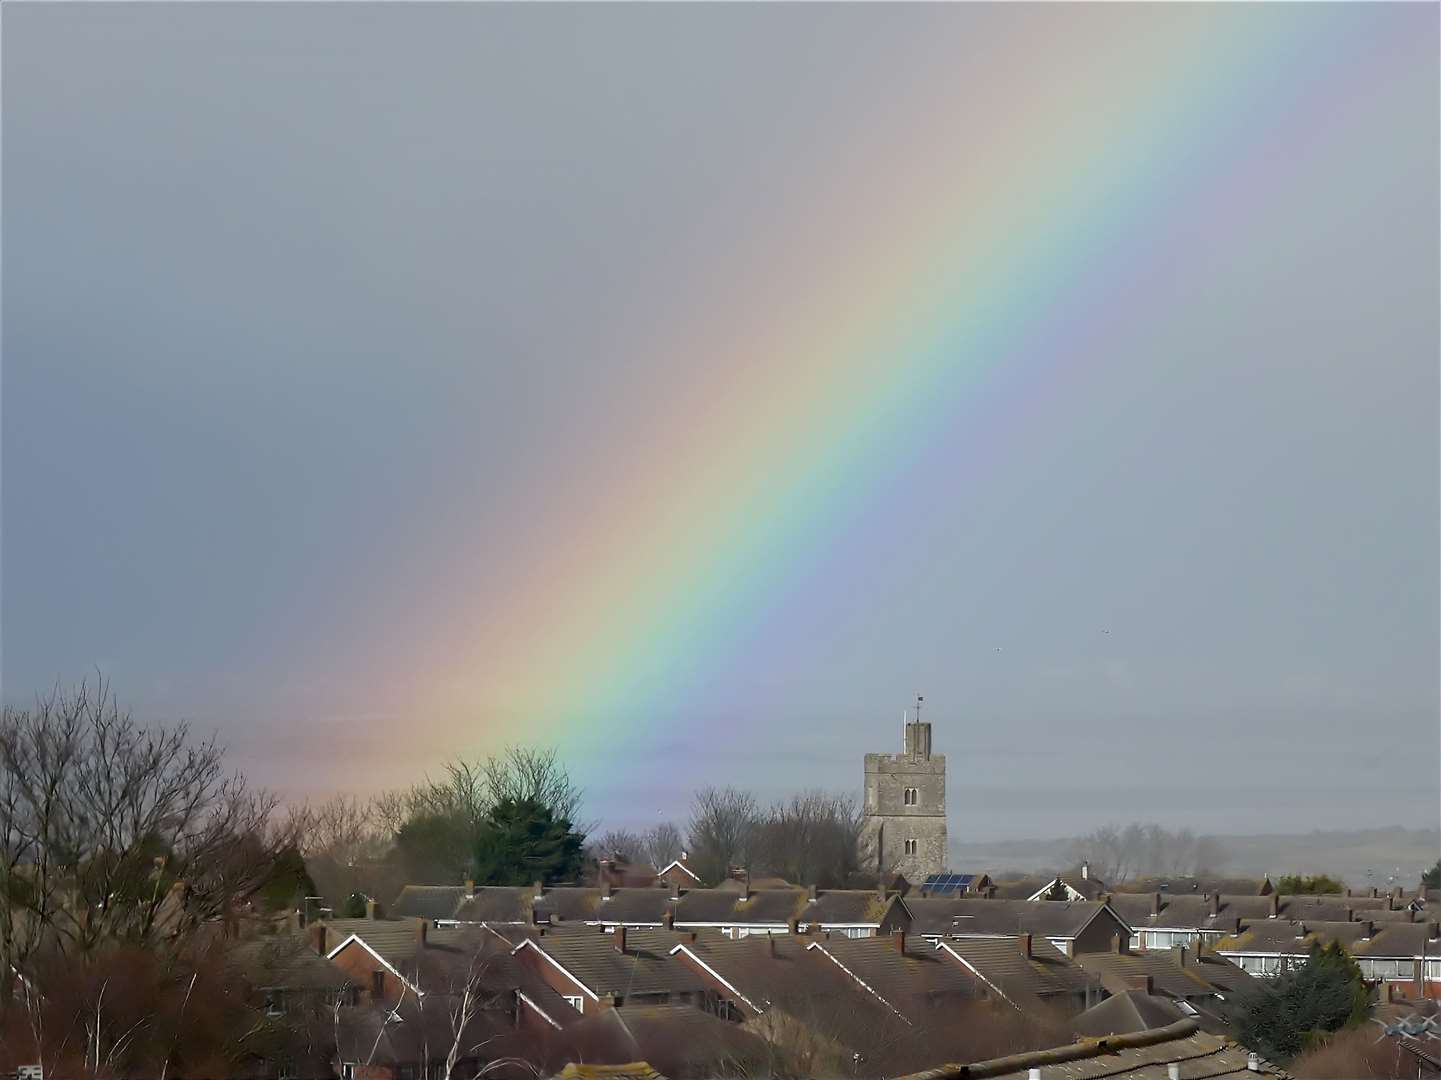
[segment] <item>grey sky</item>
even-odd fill
[[[3,696],[11,704],[100,668],[137,713],[218,730],[248,774],[293,792],[405,783],[447,751],[482,751],[497,738],[457,717],[452,744],[411,735],[414,703],[387,662],[525,572],[528,520],[626,444],[630,410],[666,409],[618,389],[684,380],[685,355],[650,356],[642,343],[710,334],[764,315],[728,306],[728,280],[772,253],[739,250],[804,198],[847,144],[887,146],[888,104],[909,102],[899,84],[959,86],[947,65],[1025,35],[1059,33],[1039,16],[987,7],[4,5]],[[1438,93],[1435,49],[1399,53],[1388,81],[1360,90],[1360,61],[1325,75],[1359,104],[1281,149],[1219,173],[1214,195],[1245,207],[1177,212],[1137,245],[1134,320],[1098,328],[1043,385],[999,382],[969,407],[1015,418],[993,432],[969,415],[905,471],[858,501],[844,536],[815,541],[753,633],[694,675],[691,692],[578,761],[592,817],[621,822],[682,811],[699,783],[860,788],[861,753],[897,743],[900,708],[922,690],[950,764],[953,836],[1047,836],[1140,817],[1217,833],[1436,822],[1441,786],[1438,596]],[[1437,8],[1419,5],[1324,16],[1374,21],[1385,41],[1435,40]],[[967,138],[1007,116],[998,99],[961,125],[936,101],[936,140]],[[1077,8],[1053,19],[1147,18],[1136,9]],[[1260,12],[1217,9],[1242,38]]]

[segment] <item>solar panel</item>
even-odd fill
[[[948,873],[928,876],[921,888],[929,895],[952,895],[966,892],[975,878],[974,874],[959,874]]]

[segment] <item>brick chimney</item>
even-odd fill
[[[427,947],[428,927],[428,920],[422,918],[416,920],[415,933],[415,943],[417,950],[422,950]]]
[[[626,927],[623,925],[617,925],[612,932],[614,947],[618,953],[625,954],[626,950]]]
[[[1020,934],[1018,939],[1022,955],[1029,960],[1033,955],[1033,940],[1032,935],[1028,933]]]
[[[327,945],[327,929],[323,923],[317,923],[308,928],[310,939],[317,954],[323,956],[328,952]]]
[[[378,904],[373,898],[367,898],[365,905],[365,919],[373,921],[377,919]]]
[[[898,953],[904,954],[905,950],[906,934],[905,930],[897,928],[892,934],[892,941],[895,948]]]

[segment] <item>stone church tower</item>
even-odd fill
[[[928,875],[944,873],[947,861],[947,825],[945,803],[945,755],[932,753],[931,724],[919,720],[923,699],[918,697],[913,716],[905,717],[902,753],[896,754],[873,753],[865,755],[864,807],[866,835],[873,846],[874,868],[880,873],[899,872],[912,884],[920,884]]]

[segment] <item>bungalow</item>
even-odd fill
[[[955,937],[1015,937],[1027,933],[1046,940],[1070,958],[1085,952],[1110,951],[1115,937],[1128,942],[1133,930],[1107,903],[1100,901],[1077,901],[1073,902],[1012,900],[988,900],[963,898],[907,898],[901,901],[911,917],[911,930],[934,941]]]

